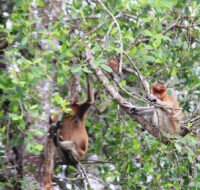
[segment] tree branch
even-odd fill
[[[140,109],[140,108],[133,105],[121,96],[118,91],[115,90],[115,89],[100,68],[95,66],[95,64],[93,64],[94,58],[92,54],[91,50],[87,45],[86,50],[86,56],[88,65],[94,73],[98,79],[103,85],[108,93],[110,94],[112,98],[116,100],[121,107],[126,113],[130,115],[133,120],[139,123],[151,134],[156,138],[160,140],[162,143],[167,144],[169,143],[169,139],[166,137],[164,137],[156,127],[146,117],[137,115],[137,113],[132,111],[132,112],[129,110],[134,110]]]

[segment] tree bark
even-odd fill
[[[36,88],[38,92],[41,104],[42,110],[42,117],[33,123],[34,129],[41,129],[46,131],[45,135],[41,136],[35,135],[33,140],[44,146],[44,150],[39,154],[35,154],[26,152],[24,148],[23,155],[23,177],[27,178],[30,184],[30,189],[33,189],[31,185],[33,185],[35,189],[42,190],[53,190],[52,184],[53,170],[53,160],[54,152],[53,143],[52,139],[48,136],[47,131],[48,133],[51,104],[52,91],[54,83],[55,71],[50,71],[49,77],[44,79],[38,84]],[[36,29],[45,29],[51,22],[51,24],[56,21],[61,12],[64,13],[63,6],[66,2],[63,0],[46,0],[45,3],[46,3],[44,7],[39,7],[33,3],[33,7],[31,8],[30,17],[35,18],[41,18],[41,20],[37,19],[37,23],[35,25]],[[51,47],[48,41],[41,39],[40,44],[41,51],[49,50]],[[56,39],[51,39],[55,42],[54,44],[59,48],[58,43]],[[48,30],[46,32],[48,35]],[[31,129],[27,132],[29,133]],[[26,144],[24,144],[25,149]]]

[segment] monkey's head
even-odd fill
[[[114,72],[117,74],[119,73],[119,62],[115,59],[110,59],[107,64],[113,71]]]
[[[166,88],[163,84],[157,83],[153,85],[152,90],[153,95],[157,97],[158,99],[163,100],[163,99],[166,95]]]

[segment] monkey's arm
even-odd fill
[[[171,110],[169,109],[173,109],[173,107],[168,104],[170,103],[164,102],[160,100],[155,96],[151,94],[148,93],[146,96],[147,100],[151,102],[151,104],[152,102],[155,107],[165,108]]]
[[[82,118],[87,114],[87,112],[92,104],[94,103],[94,95],[93,88],[92,88],[89,76],[87,74],[87,99],[84,103],[80,105],[80,110],[79,108],[78,114],[79,118],[83,119]]]
[[[154,114],[155,108],[156,107],[158,107],[162,109],[169,108],[169,110],[173,108],[164,102],[158,99],[153,95],[151,94],[147,94],[146,96],[147,100],[148,100],[152,103],[153,103],[154,106],[148,107],[134,107],[130,108],[130,113],[138,115],[143,115],[150,116]]]
[[[149,116],[153,115],[154,111],[154,107],[134,107],[130,108],[129,112],[133,114],[140,115],[144,115]]]

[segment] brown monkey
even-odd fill
[[[61,122],[57,122],[59,123],[59,128],[57,132],[56,142],[54,141],[57,147],[57,150],[59,155],[63,161],[67,163],[76,164],[81,160],[83,159],[88,149],[88,135],[85,126],[85,122],[87,114],[88,111],[90,107],[94,102],[94,95],[93,90],[90,83],[89,77],[87,77],[87,100],[83,103],[80,104],[76,102],[71,103],[70,107],[72,111],[72,115],[63,112],[63,116]],[[55,116],[51,118],[52,122],[54,122],[58,120],[58,115],[60,114],[56,114]]]
[[[180,130],[176,127],[181,124],[181,121],[183,114],[179,106],[179,104],[176,98],[176,97],[168,95],[166,87],[162,84],[156,83],[158,84],[153,85],[152,90],[153,95],[159,100],[154,101],[164,107],[156,107],[154,112],[153,121],[155,125],[159,127],[162,131],[172,134],[178,133],[179,131]]]
[[[118,63],[117,59],[113,59],[115,58],[111,59],[107,62],[107,65],[112,69],[114,73],[118,74],[119,72],[119,61]]]

